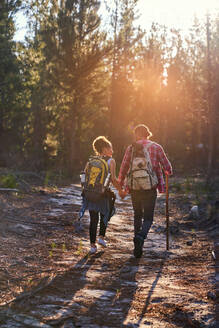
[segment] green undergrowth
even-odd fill
[[[217,199],[219,194],[219,177],[215,177],[213,181],[211,183],[207,183],[205,178],[195,177],[175,178],[173,177],[170,181],[170,192],[174,194],[183,194],[186,198],[190,199],[190,200],[193,205],[200,205],[203,201],[207,201],[209,202],[213,201]]]
[[[0,186],[3,188],[10,188],[14,189],[17,188],[18,185],[16,177],[12,174],[8,174],[0,176]]]

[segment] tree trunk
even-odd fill
[[[207,181],[208,183],[212,176],[212,165],[213,159],[214,139],[214,115],[213,111],[212,94],[212,67],[211,63],[210,44],[210,21],[209,14],[207,14],[207,60],[207,64],[208,92],[208,113],[209,117],[208,136],[208,153],[207,174]]]

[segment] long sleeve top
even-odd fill
[[[144,145],[148,145],[146,144],[151,143],[151,144],[148,148],[148,150],[150,157],[153,169],[156,173],[158,179],[158,183],[157,188],[160,193],[164,193],[165,191],[165,183],[163,175],[162,170],[171,176],[172,172],[172,167],[161,145],[158,144],[147,139],[141,139],[136,142]],[[126,150],[125,154],[122,161],[118,178],[119,182],[122,188],[124,185],[125,179],[128,172],[130,168],[131,161],[132,145],[129,145]]]

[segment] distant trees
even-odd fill
[[[142,31],[136,24],[136,8],[137,0],[113,0],[109,8],[106,1],[88,0],[61,1],[55,0],[41,1],[25,0],[22,4],[26,6],[29,28],[25,42],[16,44],[13,40],[14,32],[14,14],[20,7],[21,1],[3,1],[0,5],[0,49],[1,53],[0,70],[0,133],[10,145],[6,152],[1,146],[0,159],[8,157],[9,151],[20,160],[10,162],[19,164],[22,155],[24,165],[36,170],[53,169],[67,171],[71,174],[80,169],[91,151],[91,141],[99,134],[109,135],[113,143],[117,160],[120,161],[125,146],[131,141],[132,126],[141,122],[146,124],[153,130],[154,140],[162,143],[178,169],[207,169],[210,175],[217,166],[218,149],[216,144],[219,101],[218,95],[219,83],[219,27],[218,18],[210,18],[209,23],[194,20],[189,36],[185,36],[178,30],[168,31],[166,27],[154,23],[149,31]],[[7,160],[6,166],[11,163]]]

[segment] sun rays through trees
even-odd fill
[[[120,162],[125,147],[130,141],[132,127],[139,123],[146,123],[154,132],[154,140],[162,143],[178,169],[208,169],[209,175],[218,166],[217,129],[219,101],[218,97],[219,79],[219,21],[217,15],[210,15],[201,20],[197,17],[191,21],[190,30],[186,35],[177,29],[171,29],[155,22],[146,31],[136,25],[138,16],[145,13],[137,11],[139,1],[135,0],[112,1],[111,6],[107,5],[103,15],[101,8],[108,2],[95,0],[65,1],[39,1],[25,0],[22,4],[28,23],[26,38],[23,42],[14,41],[15,25],[14,16],[17,11],[21,10],[21,1],[3,1],[0,6],[0,47],[1,55],[0,70],[1,74],[0,87],[0,134],[7,144],[7,148],[0,146],[0,166],[21,166],[39,170],[51,169],[65,171],[72,174],[80,169],[92,150],[88,146],[96,135],[108,135],[115,146],[115,156]]]

